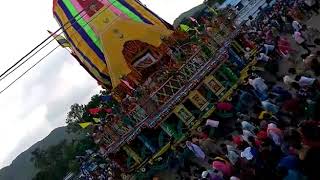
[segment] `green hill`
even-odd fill
[[[0,170],[0,180],[31,180],[37,172],[37,170],[34,166],[32,161],[30,160],[31,158],[31,152],[38,148],[42,149],[46,149],[51,146],[56,145],[60,142],[65,139],[69,141],[73,139],[81,137],[81,135],[72,134],[68,134],[66,130],[66,127],[61,127],[54,129],[47,137],[42,140],[38,142],[28,149],[19,155],[9,166],[5,167]]]
[[[180,26],[178,25],[185,19],[190,18],[188,17],[193,16],[197,13],[201,11],[207,7],[203,4],[201,4],[191,9],[190,10],[183,13],[177,18],[176,19],[173,24],[174,27]]]

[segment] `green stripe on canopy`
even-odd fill
[[[73,17],[76,17],[76,21],[74,21],[79,23],[79,24],[84,30],[90,38],[101,51],[102,51],[102,47],[100,39],[98,38],[93,30],[83,18],[79,15],[77,14],[79,13],[74,6],[70,1],[71,0],[62,0],[65,5],[66,5]]]
[[[143,22],[143,20],[141,18],[131,11],[126,7],[116,0],[117,1],[112,0],[108,0],[111,4],[121,11],[125,14],[131,19],[138,22]]]

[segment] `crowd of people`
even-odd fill
[[[112,179],[113,176],[114,178],[114,167],[113,163],[107,160],[100,156],[100,154],[90,149],[86,150],[86,154],[83,156],[77,156],[76,158],[80,165],[79,170],[80,172],[77,178],[81,180],[95,180],[93,179],[102,180],[107,180]]]
[[[319,3],[314,0],[297,1],[291,0],[279,0],[273,5],[261,10],[259,17],[255,19],[251,17],[244,29],[241,43],[246,52],[242,54],[243,59],[249,60],[256,59],[258,64],[248,71],[248,76],[234,93],[230,101],[217,103],[216,108],[223,114],[215,113],[203,127],[201,133],[196,133],[187,141],[176,148],[168,162],[169,168],[183,179],[237,180],[264,179],[281,179],[288,180],[319,179],[320,145],[320,99],[319,83],[320,67],[320,44],[319,33],[316,28],[307,26],[304,22],[315,15],[319,14]],[[259,53],[253,57],[249,52],[253,49],[259,49]],[[283,72],[281,65],[285,66],[287,70]],[[232,116],[222,116],[226,113]]]

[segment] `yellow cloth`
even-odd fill
[[[122,77],[125,76],[131,72],[131,70],[128,65],[122,53],[123,47],[126,42],[132,40],[139,40],[154,46],[157,47],[161,44],[161,37],[170,35],[172,33],[170,30],[162,28],[158,26],[149,25],[128,20],[118,18],[120,19],[115,20],[109,28],[106,28],[104,32],[102,32],[100,36],[101,38],[103,49],[106,58],[109,74],[113,87],[115,87],[119,84]]]
[[[273,115],[267,111],[263,111],[259,114],[258,119],[260,120],[264,119],[264,115],[267,114]]]
[[[101,61],[99,57],[96,54],[88,45],[83,39],[73,26],[70,25],[70,22],[65,28],[66,32],[68,33],[70,37],[73,41],[79,50],[84,53],[99,70],[101,72],[107,75],[108,74],[108,70],[106,64]],[[61,6],[57,6],[55,10],[60,16],[59,16],[64,23],[69,21],[66,16],[65,17],[63,10],[59,7]],[[81,57],[78,53],[76,54],[80,57]]]
[[[89,126],[93,124],[91,122],[87,122],[85,123],[79,123],[79,124],[83,129],[88,127]]]
[[[115,87],[121,82],[121,78],[132,72],[124,57],[122,53],[123,47],[126,42],[132,40],[139,40],[154,46],[157,47],[161,44],[161,37],[170,35],[172,31],[167,29],[164,25],[151,25],[137,22],[117,16],[111,11],[105,8],[100,10],[101,12],[97,13],[97,18],[95,15],[93,20],[90,24],[99,36],[101,40],[103,52],[104,53],[108,68],[108,72],[112,82],[113,87]]]
[[[93,118],[94,122],[98,123],[102,121],[98,118]]]
[[[181,23],[180,28],[181,30],[185,32],[188,32],[190,29],[190,27],[186,25],[182,24]]]

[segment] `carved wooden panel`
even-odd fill
[[[132,40],[134,41],[129,41],[125,42],[122,52],[124,56],[124,57],[128,63],[129,64],[131,65],[133,63],[137,56],[138,56],[144,52],[149,49],[150,50],[154,52],[157,52],[157,48],[144,42],[142,42],[138,40]]]

